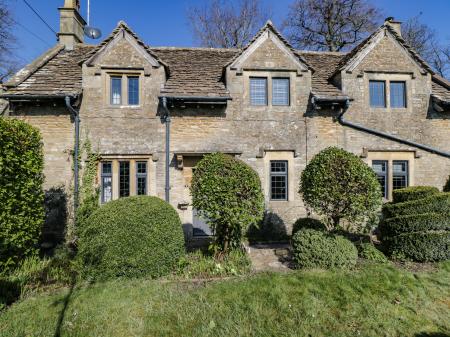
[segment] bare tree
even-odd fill
[[[378,26],[381,21],[381,14],[380,10],[372,5],[366,0],[296,0],[290,7],[284,27],[292,44],[299,48],[319,50],[338,51],[349,49],[361,41]]]
[[[436,31],[420,21],[420,13],[419,15],[411,18],[402,24],[402,38],[429,63],[434,69],[438,73],[442,76],[445,77],[450,75],[450,45],[445,45],[439,42]]]
[[[6,0],[0,0],[0,84],[5,79],[14,73],[19,68],[16,62],[13,58],[13,50],[16,41],[14,36],[12,32],[12,28],[16,22],[13,19],[12,14],[9,8]]]
[[[231,1],[223,0],[210,0],[208,4],[202,7],[191,7],[188,11],[188,19],[195,38],[202,46],[209,47],[236,48],[241,48],[246,45],[269,16],[268,10],[263,7],[260,0],[239,0],[235,5]]]

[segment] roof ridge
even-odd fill
[[[148,46],[149,49],[154,50],[198,50],[209,51],[226,52],[230,51],[237,52],[241,50],[240,48],[225,48],[205,47],[187,47],[167,46]]]
[[[299,53],[310,54],[327,55],[344,56],[348,54],[348,52],[341,52],[323,51],[305,50],[300,50],[296,49],[296,52]]]

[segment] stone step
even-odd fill
[[[251,245],[246,247],[249,256],[252,263],[252,267],[254,271],[289,271],[291,263],[291,249],[289,244],[258,244],[256,245]]]

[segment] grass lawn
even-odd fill
[[[0,336],[84,336],[88,337],[105,336],[111,337],[138,336],[277,336],[450,336],[450,262],[440,264],[437,271],[412,273],[389,266],[371,265],[351,271],[301,271],[285,274],[260,274],[249,277],[208,283],[164,282],[152,280],[124,280],[92,285],[77,285],[73,290],[61,289],[56,292],[36,295],[15,304],[0,315]]]

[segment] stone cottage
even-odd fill
[[[349,53],[317,52],[295,50],[269,20],[244,49],[155,47],[147,45],[122,21],[100,45],[88,45],[83,42],[84,20],[79,13],[79,1],[67,0],[61,9],[59,43],[17,74],[6,84],[2,96],[10,104],[3,114],[23,119],[40,129],[44,140],[46,189],[58,186],[74,186],[72,154],[78,121],[80,143],[88,139],[100,155],[97,182],[101,192],[100,203],[126,196],[145,194],[167,199],[178,211],[189,237],[205,236],[209,230],[191,207],[189,187],[195,165],[206,153],[221,152],[238,157],[256,170],[261,178],[268,212],[289,230],[292,223],[306,212],[298,192],[300,173],[315,154],[329,146],[339,146],[360,156],[377,173],[385,198],[390,199],[394,189],[415,185],[443,186],[450,173],[450,83],[435,73],[430,67],[401,37],[400,24],[391,18]]]

